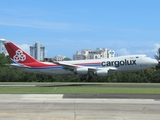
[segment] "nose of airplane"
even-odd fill
[[[156,66],[157,65],[158,65],[160,61],[154,59],[152,63],[152,64]]]

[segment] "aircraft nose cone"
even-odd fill
[[[154,60],[153,61],[153,65],[155,65],[155,66],[159,64],[160,61]]]

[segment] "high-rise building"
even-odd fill
[[[0,39],[0,53],[4,53],[6,56],[7,52],[2,42],[4,39]]]
[[[95,50],[91,50],[87,49],[80,51],[82,52],[79,51],[75,54],[73,56],[73,60],[79,60],[94,59],[109,58],[110,58],[115,56],[115,52],[113,50],[109,50],[106,48],[101,49],[103,48],[98,48]]]
[[[44,60],[45,56],[45,47],[43,46],[38,42],[37,42],[32,46],[30,46],[30,55],[36,59],[40,61]]]

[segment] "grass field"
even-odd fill
[[[89,87],[90,88],[86,87],[52,87],[54,88],[50,87],[0,87],[0,94],[76,94],[80,93],[87,94],[160,94],[160,88],[101,88],[95,87],[97,88]]]
[[[36,87],[24,87],[20,86],[18,87],[14,86],[6,87],[0,87],[0,94],[160,94],[160,84],[143,83],[17,83],[13,82],[15,83],[0,83],[0,85],[37,85]],[[99,84],[102,85],[116,85],[116,87],[111,87],[99,86]],[[117,86],[122,86],[125,85],[134,86],[132,87],[119,87]],[[41,84],[46,85],[48,85],[48,87],[46,86],[37,86]],[[53,85],[58,84],[63,85],[61,86],[55,86]],[[142,88],[138,87],[139,88],[135,87],[138,85],[142,86]],[[69,86],[66,84],[74,84],[73,86]],[[89,85],[91,86],[84,86],[86,85],[90,84]],[[76,86],[79,85],[80,84],[80,86]],[[151,88],[149,87],[152,86]],[[145,87],[146,86],[148,87]]]
[[[9,85],[7,84],[11,85],[15,85],[13,84],[20,85],[29,84],[29,85],[46,84],[50,85],[53,84],[51,85],[58,84],[125,84],[138,85],[136,84],[141,85],[156,85],[160,86],[160,83],[107,83],[101,82],[103,83],[97,82],[99,83],[95,82],[0,82],[0,85],[5,85],[3,84]]]

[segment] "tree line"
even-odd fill
[[[27,72],[19,70],[16,70],[10,69],[8,65],[12,62],[11,61],[9,57],[4,55],[5,54],[0,54],[0,82],[81,82],[80,76],[76,75],[54,75],[39,74],[35,73]],[[91,78],[88,76],[85,77],[87,78],[82,81],[85,82],[119,82],[124,83],[122,82],[129,83],[160,83],[160,65],[159,65],[154,68],[151,68],[143,71],[131,72],[126,72],[112,73],[102,77],[96,76],[94,76]],[[159,54],[154,57],[159,60],[160,56],[160,54]],[[159,52],[160,53],[160,49],[159,48]]]

